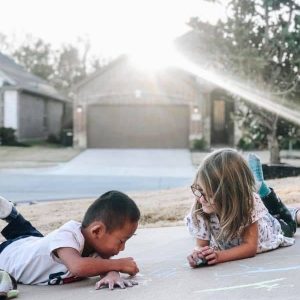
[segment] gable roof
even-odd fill
[[[75,93],[81,86],[83,86],[104,73],[111,69],[115,66],[124,61],[128,59],[128,55],[124,54],[121,55],[114,59],[106,65],[88,76],[88,77],[79,82],[72,87],[72,89]]]
[[[132,57],[128,54],[121,54],[116,58],[114,59],[109,63],[100,69],[89,75],[89,76],[73,86],[72,90],[75,94],[84,86],[96,78],[101,76],[112,69],[119,66],[120,65],[125,62],[130,62],[131,58]],[[173,71],[176,70],[181,73],[190,76],[195,77],[193,74],[186,70],[176,67],[166,67],[166,70],[170,71],[172,69]],[[143,72],[141,68],[139,72]],[[147,73],[147,72],[148,71],[144,72]]]
[[[67,99],[58,92],[55,88],[48,84],[48,82],[39,77],[34,75],[26,70],[21,66],[15,63],[14,60],[5,55],[0,52],[0,88],[3,87],[10,89],[24,90],[30,92],[42,95],[51,98],[62,101],[67,101]]]

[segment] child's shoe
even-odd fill
[[[269,187],[267,185],[264,180],[262,166],[260,159],[258,156],[252,153],[251,152],[248,156],[248,162],[251,170],[254,176],[257,186],[257,190],[260,197],[265,197],[271,192]]]
[[[13,203],[4,198],[0,196],[0,219],[4,219],[8,217],[11,213],[13,209],[14,206]]]
[[[12,299],[18,296],[17,283],[15,279],[8,273],[6,271],[0,270],[0,300]]]
[[[300,209],[300,208],[288,208],[288,209],[291,214],[293,219],[297,225],[298,228],[299,226],[297,219],[297,214]]]

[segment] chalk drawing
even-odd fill
[[[145,277],[143,274],[139,273],[132,278],[137,281],[139,285],[145,286],[146,285],[147,285],[152,282],[152,279],[148,277]]]
[[[144,274],[139,273],[132,278],[133,279],[137,281],[139,285],[144,286],[148,285],[150,283],[156,278],[160,279],[164,279],[171,278],[175,276],[177,272],[177,269],[175,268],[171,268],[167,270],[162,268],[149,273],[149,274],[145,276]]]
[[[177,269],[175,268],[171,268],[167,269],[161,268],[163,269],[159,269],[154,271],[149,274],[151,276],[158,278],[170,278],[175,276],[177,272]]]
[[[219,277],[228,277],[233,276],[251,274],[262,273],[281,272],[279,271],[283,272],[295,270],[299,270],[300,269],[300,265],[292,266],[288,267],[276,268],[272,268],[268,269],[264,267],[252,267],[245,265],[239,265],[243,268],[248,269],[248,270],[237,272],[232,273],[228,274],[216,274],[218,278]]]
[[[278,282],[285,280],[287,278],[278,278],[280,279],[276,279],[267,281],[257,282],[255,283],[238,285],[225,287],[215,288],[207,289],[196,291],[194,292],[197,293],[210,292],[225,291],[238,289],[249,288],[253,287],[253,288],[257,289],[262,288],[266,288],[268,292],[274,288],[278,288],[280,286]]]

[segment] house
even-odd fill
[[[28,72],[21,66],[17,64],[7,56],[0,53],[0,127],[8,127],[16,129],[16,137],[18,141],[45,139],[50,135],[59,136],[63,125],[66,106],[68,100],[60,94],[44,80]]]
[[[196,30],[191,30],[176,39],[175,43],[178,51],[182,53],[188,60],[203,71],[202,82],[202,88],[208,89],[208,95],[210,104],[207,112],[209,115],[209,144],[212,146],[236,146],[242,136],[242,133],[238,125],[238,122],[234,121],[234,115],[238,109],[242,109],[239,102],[229,93],[220,87],[211,83],[213,82],[212,78],[205,80],[205,70],[219,70],[221,66],[214,59],[214,53],[209,54],[207,50],[207,45],[204,43],[206,35],[212,34],[210,25],[207,25],[207,28],[201,32]],[[218,73],[217,83],[219,83],[219,79],[223,76],[225,81],[228,83],[229,75],[225,70],[223,74]],[[232,84],[240,87],[240,84],[233,80]]]
[[[74,89],[75,98],[73,119],[74,123],[74,146],[81,148],[192,148],[195,140],[205,140],[208,146],[215,144],[233,145],[233,132],[233,125],[229,120],[230,112],[233,108],[233,103],[227,103],[219,90],[186,71],[176,68],[171,68],[154,72],[144,70],[138,67],[129,57],[124,55],[118,58],[102,69],[79,84]]]

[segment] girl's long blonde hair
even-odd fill
[[[213,201],[215,210],[220,222],[220,231],[219,236],[214,238],[228,241],[238,235],[244,227],[251,223],[251,214],[254,206],[253,199],[253,193],[255,190],[255,181],[252,173],[247,163],[241,155],[235,149],[220,149],[207,156],[201,164],[194,179],[194,184],[200,186],[207,196],[209,201]],[[197,213],[202,212],[205,217],[201,205],[196,199],[193,209],[193,218],[195,222]]]

